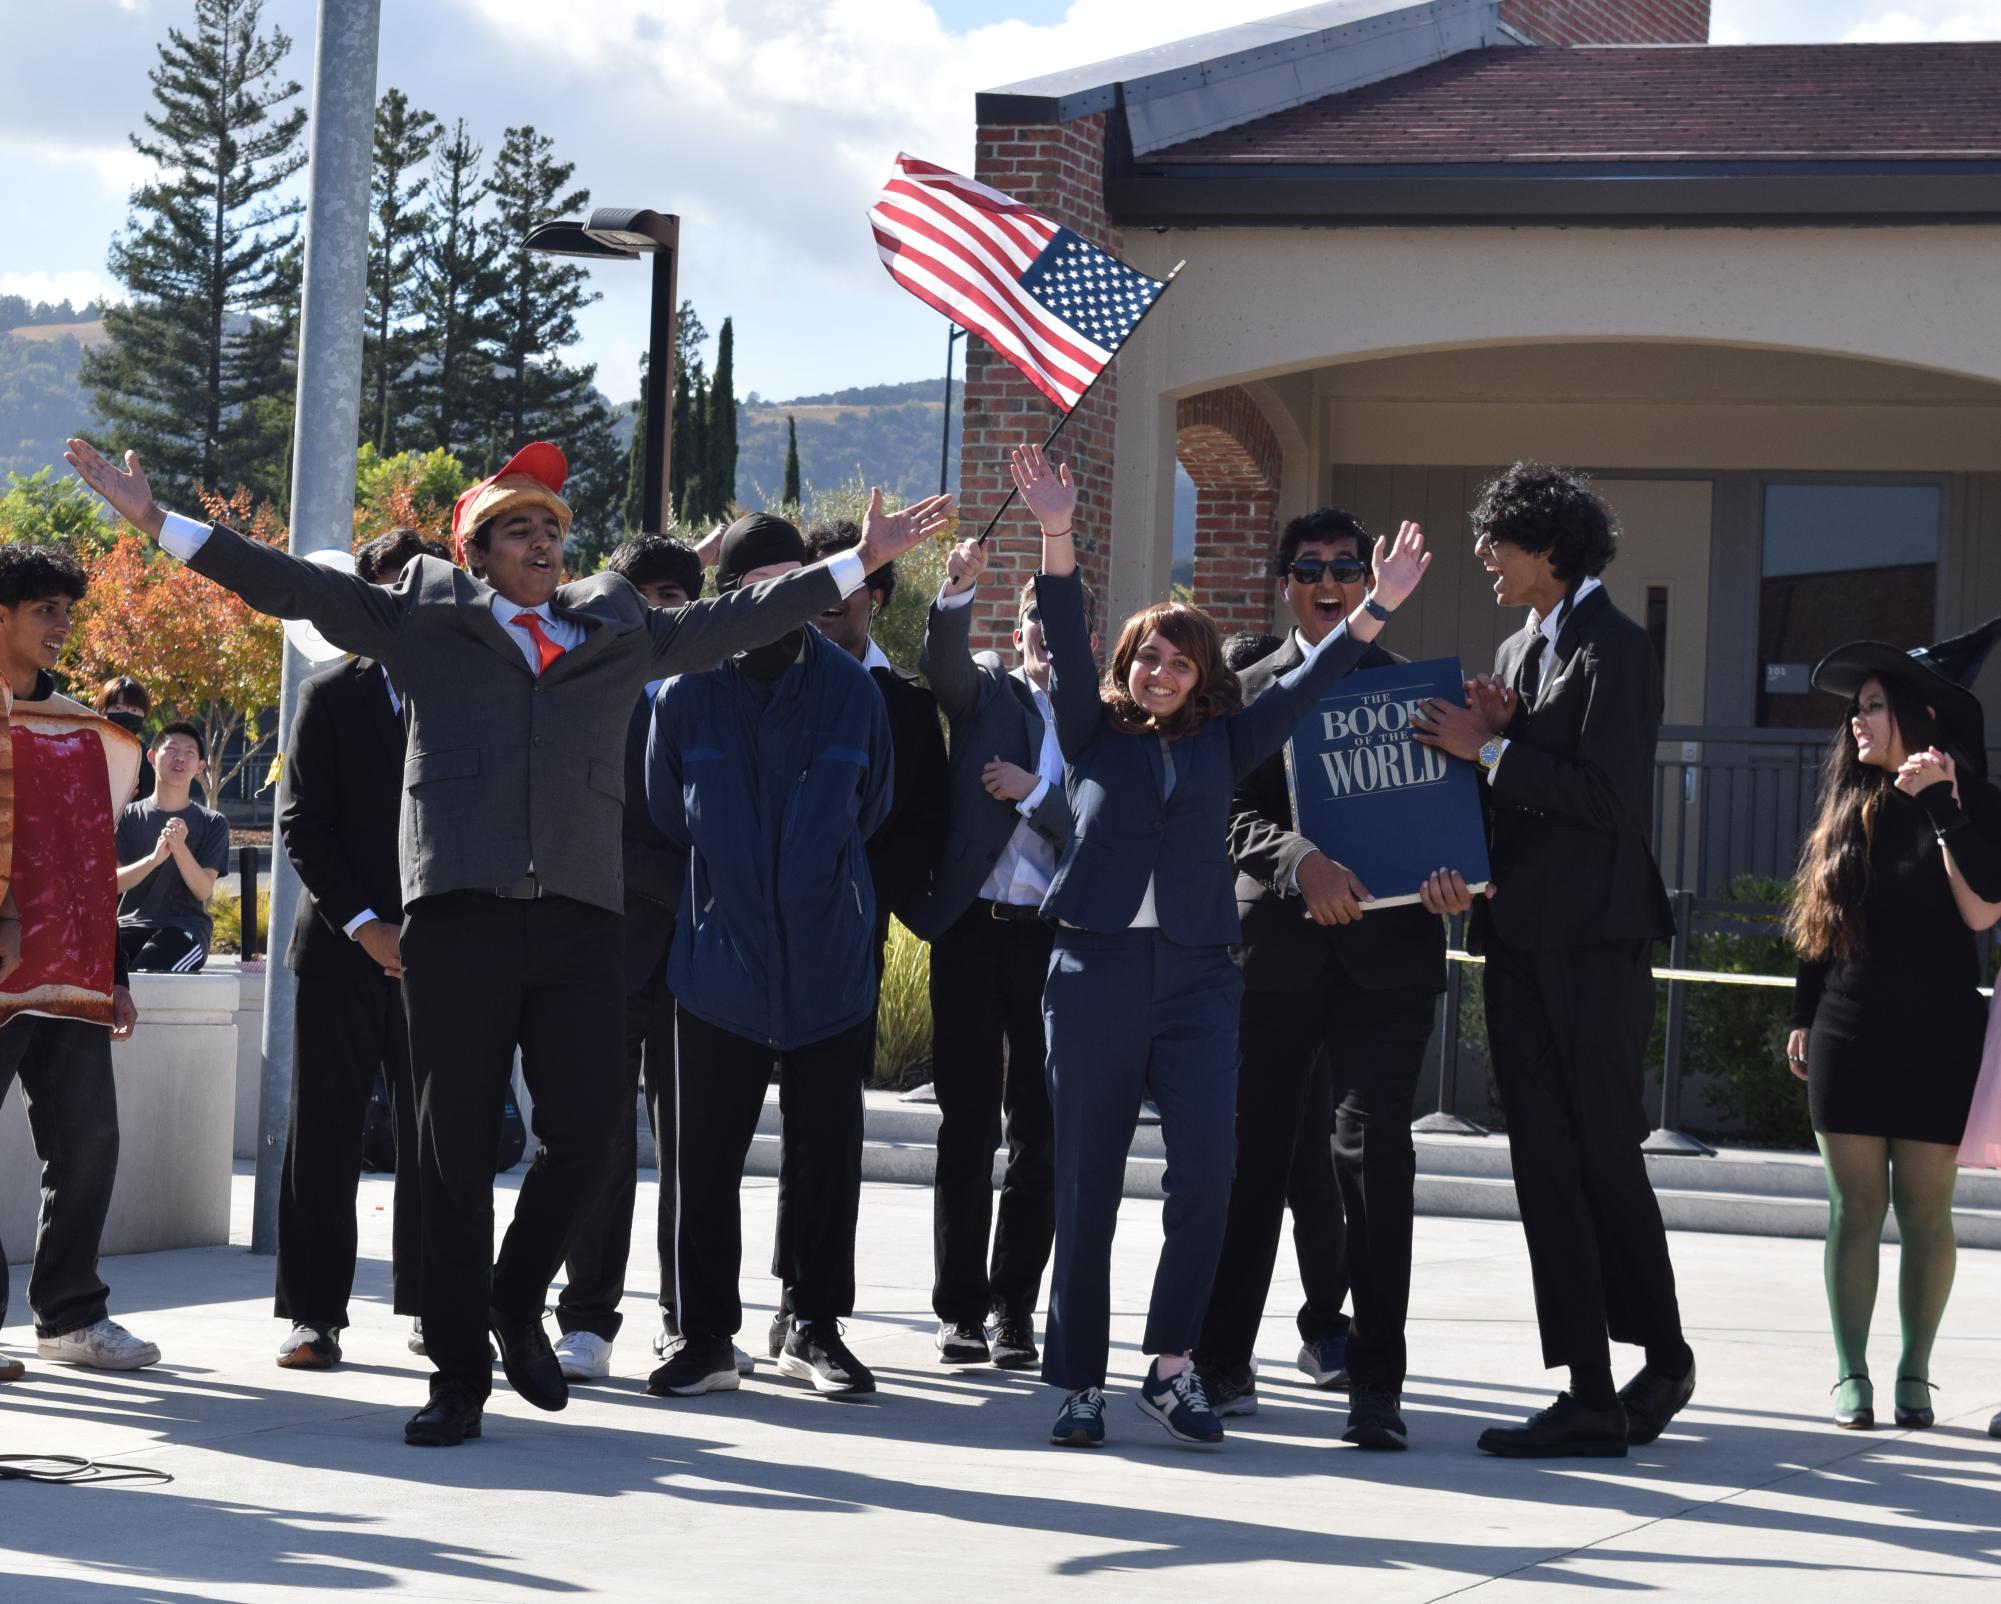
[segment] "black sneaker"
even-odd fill
[[[693,1396],[715,1391],[736,1390],[741,1384],[733,1346],[729,1337],[684,1337],[666,1361],[653,1371],[648,1379],[647,1392],[656,1396]]]
[[[1628,1447],[1628,1423],[1624,1408],[1615,1403],[1611,1409],[1593,1409],[1580,1402],[1566,1390],[1550,1405],[1518,1425],[1488,1428],[1476,1441],[1480,1451],[1504,1457],[1527,1458],[1575,1457],[1625,1457]]]
[[[793,1323],[791,1312],[782,1306],[774,1315],[768,1329],[767,1336],[768,1356],[775,1360],[781,1355]]]
[[[817,1392],[827,1395],[850,1396],[873,1393],[876,1389],[874,1374],[846,1347],[837,1321],[794,1322],[776,1361],[781,1374],[810,1382]]]
[[[1200,1374],[1213,1414],[1218,1417],[1253,1416],[1258,1412],[1255,1369],[1249,1364],[1237,1367],[1221,1368],[1203,1368]]]
[[[1150,1367],[1136,1402],[1141,1411],[1153,1418],[1176,1440],[1192,1444],[1214,1444],[1223,1441],[1224,1432],[1210,1405],[1202,1378],[1193,1365],[1188,1365],[1169,1380],[1160,1378],[1157,1359]]]
[[[1002,1369],[1031,1369],[1039,1367],[1040,1357],[1034,1340],[1032,1315],[997,1309],[991,1315],[984,1334],[991,1345],[993,1365]]]
[[[949,1365],[966,1365],[987,1363],[991,1356],[985,1332],[978,1323],[970,1321],[943,1321],[938,1327],[935,1342],[942,1361]]]
[[[1341,1439],[1360,1448],[1374,1450],[1403,1450],[1408,1448],[1407,1428],[1399,1412],[1400,1395],[1388,1387],[1364,1385],[1353,1389],[1347,1425]]]
[[[342,1360],[342,1351],[339,1341],[340,1327],[302,1322],[295,1324],[279,1347],[277,1363],[282,1368],[324,1370],[335,1368]]]

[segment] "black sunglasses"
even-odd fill
[[[1313,585],[1319,583],[1324,573],[1329,573],[1336,582],[1343,584],[1353,584],[1365,578],[1368,572],[1367,564],[1359,557],[1345,556],[1326,560],[1314,558],[1298,558],[1288,565],[1286,572],[1291,578],[1305,585]]]

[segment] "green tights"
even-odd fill
[[[1928,1380],[1931,1350],[1953,1283],[1956,1259],[1951,1210],[1957,1174],[1957,1148],[1948,1145],[1848,1134],[1816,1133],[1827,1172],[1830,1213],[1824,1270],[1840,1378],[1868,1376],[1867,1342],[1877,1292],[1879,1248],[1887,1209],[1894,1207],[1901,1242],[1898,1299],[1902,1342],[1897,1376]],[[1922,1405],[1926,1388],[1905,1383],[1901,1389],[1913,1392],[1906,1405]]]

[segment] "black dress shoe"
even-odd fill
[[[1832,1414],[1833,1423],[1844,1429],[1857,1430],[1870,1430],[1874,1428],[1873,1393],[1868,1376],[1857,1373],[1841,1378],[1831,1390],[1838,1398]],[[1860,1384],[1856,1395],[1858,1400],[1854,1408],[1843,1408],[1839,1401],[1840,1390],[1851,1382]]]
[[[1896,1427],[1904,1429],[1929,1429],[1935,1424],[1935,1414],[1929,1403],[1929,1392],[1935,1389],[1927,1378],[1898,1375],[1894,1408],[1894,1420]],[[1919,1404],[1907,1406],[1903,1400],[1903,1395],[1913,1391],[1921,1400]]]
[[[482,1407],[469,1403],[463,1394],[455,1388],[446,1388],[434,1395],[423,1409],[406,1423],[404,1434],[406,1444],[414,1446],[455,1446],[482,1436]]]
[[[1670,1422],[1690,1401],[1695,1387],[1695,1370],[1692,1360],[1688,1373],[1680,1378],[1665,1375],[1650,1365],[1645,1366],[1619,1391],[1618,1398],[1627,1415],[1628,1426],[1627,1439],[1631,1446],[1645,1446],[1657,1440]]]
[[[491,1309],[488,1323],[500,1350],[501,1363],[508,1381],[517,1394],[533,1406],[548,1411],[561,1411],[568,1403],[568,1388],[539,1315],[525,1321],[514,1321]]]
[[[1527,1458],[1570,1457],[1625,1457],[1628,1446],[1628,1427],[1623,1408],[1591,1409],[1578,1402],[1567,1390],[1558,1394],[1555,1402],[1517,1426],[1491,1427],[1480,1435],[1477,1445],[1481,1451],[1504,1457]]]

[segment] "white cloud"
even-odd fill
[[[97,147],[46,140],[32,140],[14,136],[0,136],[0,159],[17,159],[60,167],[88,167],[107,191],[122,197],[153,173],[154,163],[129,147]]]
[[[1916,0],[1907,6],[1895,8],[1870,21],[1852,27],[1842,36],[1844,42],[1871,43],[2001,40],[2001,0],[1978,0],[1969,6],[1962,0]]]
[[[125,299],[104,275],[88,268],[52,271],[0,272],[0,295],[18,295],[32,302],[59,303],[66,299],[79,309],[94,300]]]

